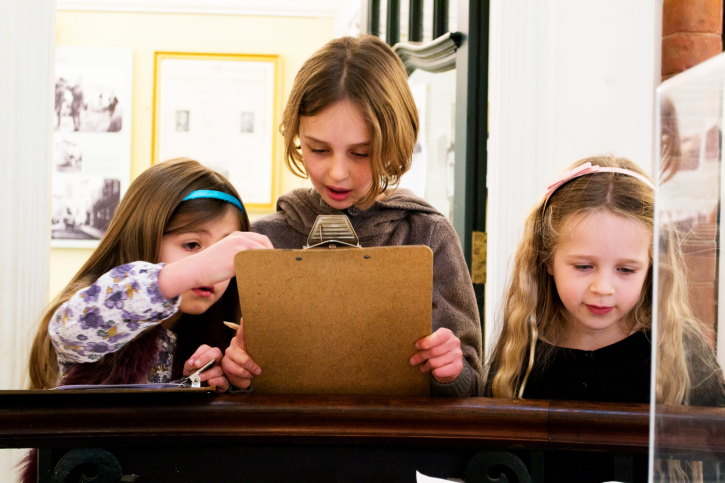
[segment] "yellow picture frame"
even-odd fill
[[[170,52],[155,52],[154,67],[151,164],[175,157],[191,157],[224,174],[236,186],[248,210],[269,211],[274,209],[278,193],[277,155],[280,141],[279,129],[281,89],[279,55]]]

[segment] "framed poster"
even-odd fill
[[[155,52],[155,64],[152,163],[179,157],[193,158],[226,176],[238,190],[246,206],[252,209],[272,209],[276,200],[276,182],[275,161],[277,138],[279,96],[279,56],[210,54]]]
[[[95,248],[106,230],[122,196],[130,183],[131,165],[131,118],[133,51],[127,48],[67,47],[59,45],[56,50],[54,120],[52,173],[51,247]]]

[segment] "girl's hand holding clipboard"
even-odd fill
[[[232,385],[240,389],[247,389],[251,384],[253,377],[261,374],[262,370],[251,358],[246,351],[246,342],[244,336],[243,319],[240,319],[240,324],[238,327],[236,336],[232,340],[230,345],[226,350],[221,366],[227,378]],[[225,324],[231,327],[236,324],[225,322]]]

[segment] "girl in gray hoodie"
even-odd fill
[[[268,236],[276,248],[296,249],[304,246],[317,215],[346,214],[350,220],[362,246],[427,245],[433,252],[433,334],[416,342],[417,353],[411,357],[410,363],[431,374],[431,393],[435,396],[477,396],[481,386],[481,329],[475,294],[457,235],[449,221],[429,204],[406,189],[393,189],[410,166],[418,132],[418,116],[403,64],[390,47],[374,36],[334,39],[305,62],[295,79],[280,128],[285,140],[285,160],[289,169],[298,176],[310,179],[314,188],[297,189],[278,198],[276,213],[263,217],[252,224],[252,231]],[[222,365],[232,385],[246,389],[259,369],[249,357],[238,338],[234,338]]]

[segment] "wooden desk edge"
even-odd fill
[[[85,391],[0,391],[0,447],[17,447],[104,444],[248,444],[263,441],[311,443],[392,444],[479,446],[533,449],[570,449],[641,453],[647,451],[649,440],[649,405],[474,398],[444,399],[373,396],[315,396],[293,395],[282,396],[155,393],[148,391],[124,394],[92,393]],[[725,431],[712,429],[725,427],[725,410],[714,408],[663,408],[659,418],[664,429],[657,445],[663,448],[705,449],[725,453]],[[691,430],[693,425],[711,428],[706,435]]]

